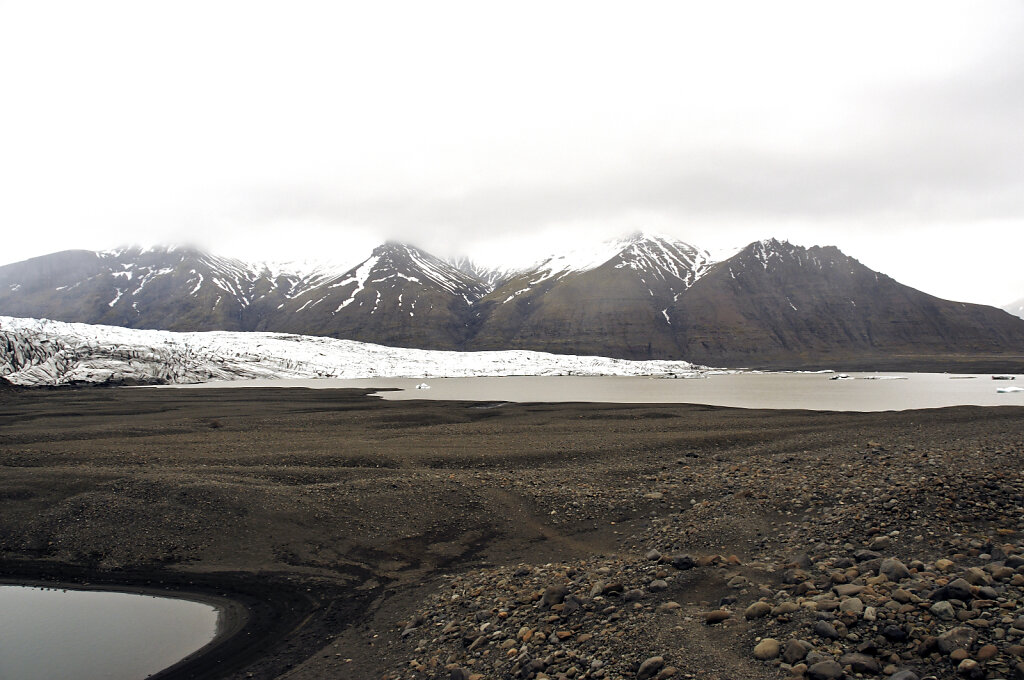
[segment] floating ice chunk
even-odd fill
[[[415,386],[416,389],[424,390],[425,389],[430,389],[430,385],[426,383],[420,383]]]

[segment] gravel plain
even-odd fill
[[[530,404],[383,401],[356,390],[240,389],[187,391],[114,388],[0,391],[0,578],[158,586],[233,597],[256,612],[259,602],[288,616],[256,615],[242,633],[259,644],[227,646],[165,677],[458,679],[531,678],[1010,678],[1024,677],[1024,409],[970,407],[870,414],[743,410],[690,405]]]

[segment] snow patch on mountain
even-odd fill
[[[715,261],[708,252],[677,240],[641,231],[637,231],[626,236],[583,246],[571,252],[551,256],[524,271],[522,275],[525,286],[503,299],[505,303],[547,281],[593,270],[611,263],[616,268],[634,270],[645,284],[648,276],[668,283],[671,291],[680,292],[689,287],[710,270]]]
[[[677,281],[682,283],[684,289],[689,287],[709,271],[713,262],[709,253],[684,242],[672,240],[665,237],[638,233],[627,240],[628,245],[617,255],[620,261],[615,268],[629,268],[639,273],[648,274],[664,281]]]
[[[531,279],[530,285],[535,286],[549,279],[564,276],[569,274],[588,271],[601,266],[618,255],[635,241],[636,235],[631,235],[626,237],[613,239],[594,244],[585,245],[569,252],[550,256],[529,269]]]
[[[331,338],[275,333],[224,332],[180,333],[0,316],[0,376],[18,385],[61,385],[75,383],[135,382],[149,384],[177,384],[260,378],[459,377],[529,375],[698,375],[704,368],[682,361],[631,361],[592,356],[560,355],[520,350],[472,352],[435,351],[399,348]]]
[[[448,257],[445,261],[463,274],[484,283],[487,292],[491,292],[507,281],[522,273],[522,269],[517,267],[493,266],[486,266],[466,256]],[[471,303],[467,299],[467,304]]]
[[[1002,308],[1011,314],[1012,314],[1021,318],[1024,318],[1024,298],[1023,298]]]

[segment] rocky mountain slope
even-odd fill
[[[18,385],[57,385],[79,383],[175,384],[258,378],[338,378],[543,375],[699,375],[700,368],[678,360],[641,362],[599,357],[582,357],[525,351],[463,352],[402,349],[333,338],[254,332],[218,332],[186,333],[79,324],[0,316],[0,378]]]
[[[993,307],[944,300],[919,292],[865,266],[833,247],[804,248],[775,240],[753,243],[735,256],[716,265],[668,310],[668,320],[674,328],[680,354],[698,362],[710,357],[727,365],[784,365],[792,367],[825,361],[842,366],[902,355],[907,362],[916,357],[972,355],[1024,355],[1024,326],[1019,319]]]
[[[830,247],[805,248],[774,240],[756,242],[716,263],[707,252],[680,241],[639,233],[571,253],[552,256],[522,271],[485,269],[465,259],[446,261],[407,244],[385,243],[351,270],[324,268],[304,273],[217,257],[190,249],[127,249],[102,253],[67,251],[0,268],[0,314],[139,328],[182,330],[246,330],[328,336],[403,347],[449,350],[521,349],[636,359],[682,359],[713,365],[798,368],[802,367],[999,370],[1024,368],[1024,320],[996,308],[942,300],[905,286]]]
[[[664,312],[707,271],[711,263],[707,253],[687,244],[662,238],[634,234],[624,239],[604,244],[603,248],[548,259],[530,270],[510,279],[478,302],[477,313],[482,322],[470,345],[473,349],[518,348],[535,348],[542,342],[550,351],[574,353],[600,347],[610,355],[638,358],[679,357],[672,327],[665,322]]]
[[[268,315],[257,325],[257,329],[330,336],[399,346],[435,349],[455,349],[464,345],[470,332],[473,303],[487,292],[487,284],[461,271],[448,262],[406,244],[389,242],[375,249],[370,257],[348,272],[328,279],[287,300],[281,308]]]
[[[327,273],[316,269],[303,273],[276,270],[267,265],[254,265],[234,259],[219,257],[190,248],[167,247],[149,248],[130,247],[111,251],[64,251],[0,267],[0,311],[11,315],[140,328],[158,328],[170,330],[250,330],[292,298],[321,283]]]

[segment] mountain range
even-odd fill
[[[113,251],[64,251],[0,267],[0,315],[174,331],[272,331],[364,341],[398,347],[449,350],[530,350],[623,358],[684,360],[706,365],[775,368],[864,368],[1005,370],[1024,363],[1024,320],[993,307],[943,300],[909,288],[830,247],[803,247],[773,239],[755,242],[718,261],[706,251],[674,239],[639,233],[553,257],[521,270],[489,270],[464,258],[446,260],[404,243],[385,242],[354,268],[291,269],[221,257],[190,248],[125,248]]]

